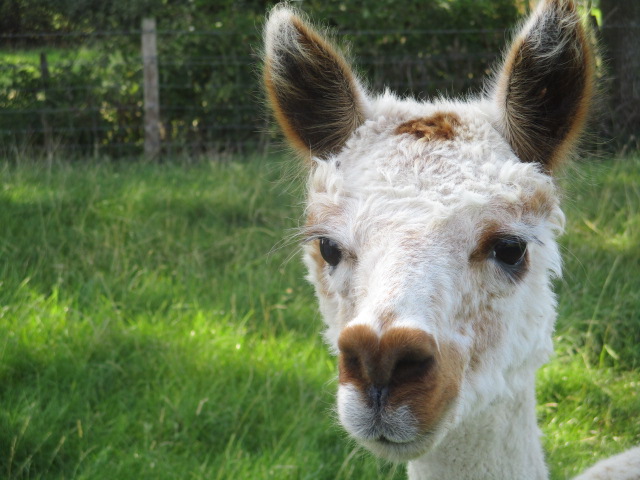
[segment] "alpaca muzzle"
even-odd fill
[[[462,375],[462,366],[455,349],[437,345],[433,336],[421,330],[413,328],[391,328],[379,334],[367,325],[356,325],[345,328],[339,337],[339,382],[346,392],[350,392],[350,400],[342,401],[340,416],[343,425],[355,438],[370,441],[401,443],[417,439],[434,430],[458,393]]]

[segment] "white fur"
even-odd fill
[[[324,338],[336,354],[338,336],[347,325],[366,324],[380,333],[379,312],[392,309],[398,317],[394,325],[420,329],[434,336],[437,341],[453,342],[468,356],[474,334],[467,322],[481,291],[501,292],[492,305],[503,332],[499,342],[486,351],[478,370],[467,369],[457,400],[431,437],[423,436],[413,427],[410,411],[395,412],[387,417],[376,417],[350,384],[338,388],[338,415],[343,426],[357,440],[378,455],[396,460],[409,459],[409,479],[543,479],[548,477],[535,416],[535,371],[551,356],[556,303],[550,281],[561,274],[561,261],[556,239],[565,224],[552,179],[533,164],[519,162],[495,128],[496,108],[482,100],[474,103],[445,102],[426,104],[400,100],[388,93],[368,101],[373,118],[358,129],[342,151],[327,161],[317,161],[308,182],[308,212],[339,211],[341,216],[332,216],[313,228],[323,231],[356,257],[319,272],[311,256],[313,245],[305,245],[310,281],[316,285],[320,308],[327,327]],[[498,221],[509,231],[529,239],[530,268],[522,282],[513,285],[489,264],[481,271],[468,264],[468,255],[475,245],[477,233],[487,221]],[[456,112],[467,127],[458,139],[446,145],[434,145],[392,133],[400,122],[439,111]],[[555,198],[549,216],[533,217],[518,207],[536,191]],[[639,478],[640,450],[628,455],[627,477],[588,473],[579,480],[594,479]],[[382,433],[402,444],[382,445],[373,440]],[[417,235],[418,244],[406,246],[406,235]],[[328,286],[330,295],[323,295],[320,283]],[[461,297],[471,298],[471,304],[460,305]]]
[[[493,290],[505,296],[494,301],[493,307],[505,331],[500,342],[487,352],[480,369],[466,372],[459,395],[437,434],[427,443],[416,433],[412,440],[425,447],[423,460],[410,465],[411,478],[422,478],[417,472],[426,459],[444,455],[437,443],[457,445],[488,418],[507,416],[504,428],[521,422],[532,430],[524,435],[538,437],[533,410],[524,412],[525,419],[517,418],[517,412],[494,412],[505,407],[505,398],[524,397],[522,402],[533,407],[535,403],[531,373],[547,360],[552,350],[551,337],[555,315],[555,302],[549,279],[560,274],[560,258],[555,239],[565,220],[556,202],[549,218],[527,218],[518,207],[525,196],[537,191],[554,194],[553,182],[534,165],[520,163],[493,127],[491,105],[446,103],[427,105],[401,101],[388,95],[369,101],[376,120],[366,121],[336,158],[317,163],[309,182],[308,211],[342,211],[340,218],[331,217],[320,228],[357,256],[357,262],[342,262],[338,267],[319,272],[332,294],[318,297],[327,328],[325,335],[332,350],[337,351],[337,337],[346,325],[367,324],[379,331],[378,318],[381,311],[393,310],[398,318],[393,325],[417,328],[434,336],[437,342],[454,342],[464,355],[470,355],[473,331],[468,328],[468,316],[474,305],[460,305],[461,294],[479,301],[475,290]],[[531,268],[522,284],[515,285],[489,265],[479,271],[467,259],[485,222],[497,220],[508,230],[536,240],[530,244]],[[461,137],[445,147],[399,137],[392,132],[400,122],[437,111],[455,111],[467,126]],[[348,385],[338,387],[338,409],[341,422],[352,435],[380,455],[398,459],[411,457],[415,449],[405,451],[372,444],[362,430],[354,427],[373,414],[358,398],[358,393]],[[309,244],[306,259],[311,273],[309,279],[320,287]],[[471,472],[475,470],[476,457],[466,457]],[[406,245],[407,235],[416,236],[416,244]],[[518,444],[505,436],[501,443]],[[530,451],[531,445],[523,445],[523,450]]]
[[[638,480],[640,477],[640,447],[637,447],[602,461],[590,468],[582,474],[574,479],[576,480],[607,480],[611,479],[622,480]]]
[[[366,441],[375,440],[383,435],[388,439],[397,443],[404,443],[412,441],[418,433],[415,419],[411,412],[405,405],[393,410],[384,410],[378,416],[369,410],[361,400],[358,391],[353,387],[348,385],[338,391],[338,411],[341,422],[347,431],[355,437]]]

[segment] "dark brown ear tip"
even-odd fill
[[[494,96],[503,113],[501,128],[516,154],[522,161],[540,163],[548,173],[571,154],[581,135],[589,113],[593,94],[594,74],[593,54],[588,35],[574,2],[565,0],[545,0],[524,25],[506,56],[502,71],[497,78]]]
[[[282,7],[273,10],[265,26],[265,59],[264,82],[269,103],[277,120],[290,144],[306,156],[325,158],[341,149],[353,131],[364,121],[363,108],[364,93],[344,57],[332,43],[291,9]]]

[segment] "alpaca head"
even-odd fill
[[[338,414],[343,427],[358,441],[382,457],[407,460],[434,448],[450,429],[499,398],[532,385],[534,371],[548,358],[555,315],[551,279],[560,274],[560,258],[555,239],[564,222],[551,174],[570,152],[583,126],[591,97],[593,68],[588,43],[572,1],[544,0],[518,34],[488,94],[471,102],[437,101],[432,103],[400,99],[391,94],[370,95],[332,44],[285,4],[272,10],[265,29],[265,84],[269,102],[289,142],[310,160],[304,246],[304,256],[326,326],[325,338],[339,361]]]

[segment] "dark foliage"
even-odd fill
[[[163,146],[168,151],[217,151],[264,145],[272,136],[262,109],[259,66],[260,32],[264,16],[273,1],[182,1],[154,0],[101,2],[94,0],[47,2],[43,0],[10,0],[2,6],[1,25],[5,47],[35,48],[46,53],[51,47],[63,52],[60,60],[47,62],[48,76],[41,65],[4,65],[0,71],[0,106],[7,114],[0,119],[0,144],[17,143],[50,147],[60,146],[115,155],[138,153],[142,150],[143,124],[139,22],[144,15],[157,17]],[[454,95],[480,91],[483,79],[489,74],[505,42],[505,32],[515,24],[519,14],[515,0],[428,0],[400,5],[390,0],[372,2],[307,0],[301,5],[313,20],[340,33],[338,43],[350,45],[360,72],[374,92],[386,88],[424,98],[442,93]],[[92,52],[89,59],[79,53],[82,49]]]

